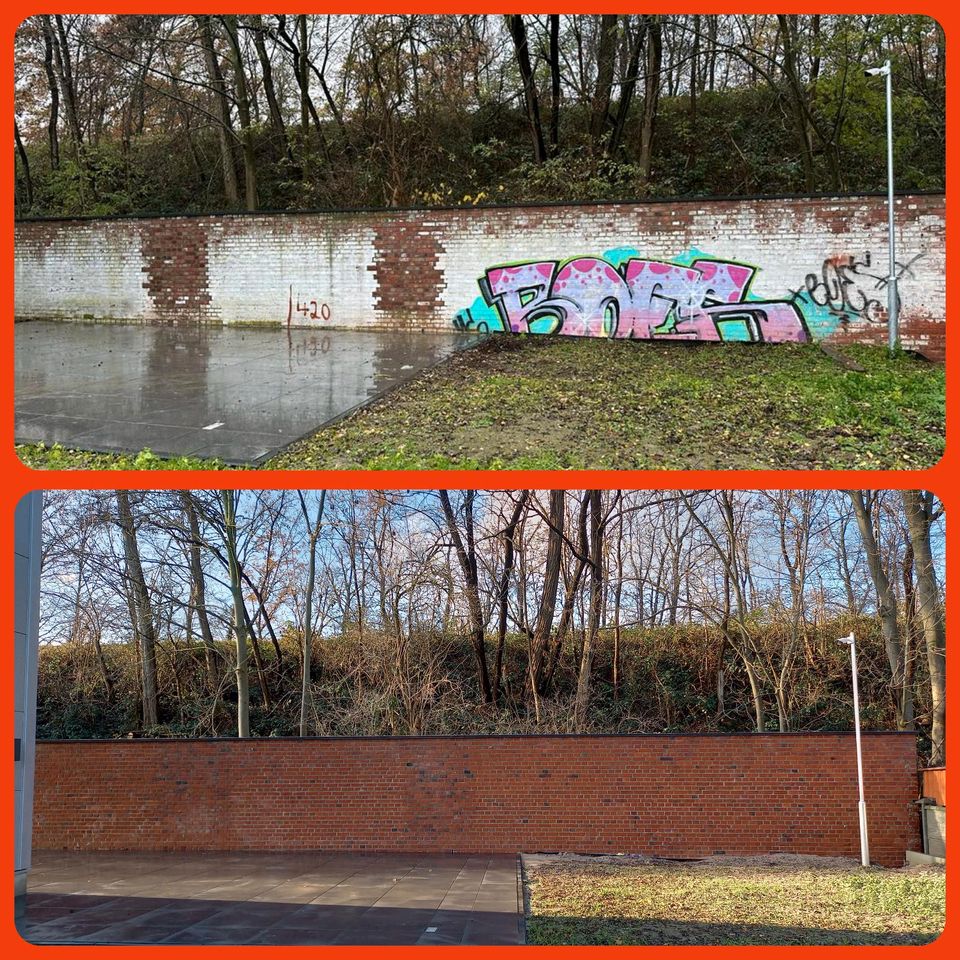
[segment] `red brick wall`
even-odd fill
[[[41,742],[37,744],[34,844],[37,849],[131,850],[321,850],[494,853],[525,851],[634,852],[675,857],[779,853],[857,856],[856,772],[853,736],[843,734],[747,735],[723,736],[378,738],[291,740]],[[866,734],[863,741],[872,859],[888,866],[901,865],[906,849],[918,849],[917,769],[914,737],[900,734]]]
[[[207,245],[209,226],[202,219],[180,220],[176,231],[171,230],[164,220],[152,220],[142,224],[141,251],[144,262],[142,271],[145,275],[144,286],[147,290],[159,316],[169,322],[206,321],[211,299],[207,287]]]
[[[442,310],[441,294],[444,281],[443,272],[438,269],[437,262],[441,249],[437,231],[419,218],[389,217],[377,223],[375,241],[376,258],[368,268],[376,277],[376,311],[395,320],[397,325],[431,326],[438,310]]]

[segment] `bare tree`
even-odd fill
[[[537,88],[531,63],[526,29],[522,15],[507,15],[507,21],[515,50],[517,63],[523,87],[524,98],[533,146],[535,162],[542,163],[547,159],[547,153],[543,133]]]
[[[547,657],[555,613],[563,551],[565,513],[565,495],[563,490],[553,490],[549,495],[548,541],[542,590],[535,625],[529,635],[528,666],[528,679],[535,708],[539,712],[539,695],[542,691],[548,663]]]
[[[218,658],[207,609],[206,596],[206,586],[201,557],[201,549],[204,545],[201,535],[197,510],[193,495],[190,491],[184,490],[179,492],[187,524],[187,538],[186,547],[192,580],[191,595],[191,607],[196,613],[200,628],[207,674],[208,690],[212,696],[218,691],[220,678],[219,673]]]
[[[225,194],[228,202],[234,205],[239,202],[239,190],[232,146],[235,135],[233,131],[227,85],[220,66],[215,44],[211,17],[207,15],[197,15],[196,20],[210,87],[214,96],[220,122],[217,129]]]
[[[297,492],[308,535],[308,571],[304,597],[303,642],[303,654],[300,723],[300,737],[309,736],[309,725],[313,712],[313,703],[311,689],[311,671],[313,640],[313,607],[316,579],[317,547],[322,528],[326,495],[326,491],[321,491],[314,516],[311,518],[303,492],[299,490]]]
[[[590,551],[589,555],[590,581],[589,616],[580,661],[575,707],[575,722],[578,729],[582,729],[586,724],[590,701],[590,694],[594,652],[601,623],[604,576],[603,565],[603,534],[605,519],[602,515],[601,494],[600,490],[590,490],[588,497],[590,512]]]
[[[604,135],[608,123],[615,68],[615,61],[620,17],[616,14],[603,14],[600,18],[596,84],[591,108],[590,137],[595,144],[600,142]]]
[[[508,623],[510,583],[515,564],[517,531],[528,502],[530,491],[524,489],[516,500],[510,519],[501,533],[504,546],[503,565],[497,593],[498,611],[498,631],[493,686],[493,694],[495,702],[499,699],[502,681],[504,655]]]
[[[725,639],[741,660],[750,686],[756,731],[763,732],[766,728],[766,712],[757,665],[759,659],[750,624],[747,585],[748,574],[745,568],[741,522],[736,509],[736,495],[734,491],[717,491],[715,497],[722,521],[720,534],[716,533],[701,515],[692,497],[683,491],[679,494],[691,515],[707,537],[722,565],[726,601],[720,621],[725,631]],[[729,601],[731,589],[735,600],[732,619]]]
[[[238,33],[238,20],[236,15],[226,15],[221,18],[225,29],[233,72],[236,92],[236,102],[239,121],[245,183],[245,202],[247,210],[253,211],[258,208],[257,176],[249,93],[245,66]]]
[[[135,619],[134,626],[140,642],[142,678],[142,721],[146,728],[158,725],[158,710],[156,636],[149,592],[144,578],[135,526],[135,522],[128,491],[117,489],[118,521],[122,534],[127,576]]]
[[[914,490],[903,490],[900,495],[907,519],[916,565],[916,587],[918,602],[918,614],[923,628],[931,690],[931,766],[944,765],[946,760],[945,740],[946,736],[945,626],[931,546],[931,527],[941,512],[932,493]]]
[[[238,736],[244,738],[250,736],[248,664],[249,649],[248,644],[248,623],[242,590],[237,553],[236,507],[237,491],[221,490],[224,528],[224,543],[227,560],[230,590],[233,603],[236,650],[235,670],[237,689],[237,720]]]
[[[461,536],[456,517],[453,511],[448,491],[440,489],[439,496],[448,530],[463,574],[470,619],[472,643],[477,664],[478,678],[484,702],[491,703],[495,700],[490,679],[486,654],[485,629],[486,624],[480,599],[474,516],[474,506],[477,490],[466,490],[464,498],[464,536]]]
[[[877,600],[877,609],[881,622],[890,671],[890,691],[897,709],[898,723],[901,729],[912,729],[914,721],[913,691],[905,682],[904,649],[898,619],[897,604],[888,573],[882,558],[875,526],[875,518],[879,502],[879,495],[873,491],[853,490],[848,492],[853,506]]]
[[[647,51],[644,76],[644,96],[638,160],[641,171],[641,176],[644,183],[650,180],[652,168],[653,147],[656,123],[659,109],[663,45],[662,36],[662,19],[660,15],[650,15],[646,17],[647,29],[646,33]]]

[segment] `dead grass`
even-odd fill
[[[636,858],[565,857],[525,859],[525,884],[528,904],[527,941],[536,944],[729,945],[913,945],[931,942],[943,929],[945,910],[945,872],[940,868],[864,869],[849,860],[809,857],[715,858],[685,863]]]

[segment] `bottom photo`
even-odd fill
[[[15,534],[15,914],[19,935],[33,944],[328,945],[920,945],[938,938],[945,920],[945,515],[936,495],[918,490],[294,490],[96,490],[31,492],[17,506]]]

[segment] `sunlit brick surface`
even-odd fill
[[[316,739],[312,740],[39,742],[33,844],[40,850],[303,850],[512,854],[522,851],[629,852],[675,857],[785,853],[858,856],[856,764],[851,734],[816,734]],[[864,757],[872,859],[896,867],[919,841],[917,760],[912,734],[865,734]]]

